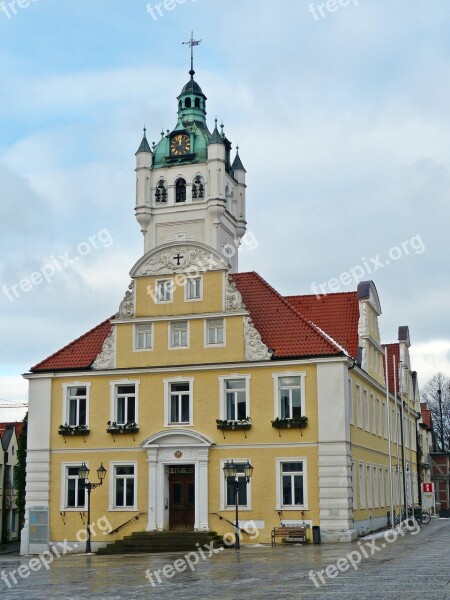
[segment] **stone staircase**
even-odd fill
[[[222,537],[215,532],[173,531],[165,532],[136,532],[112,543],[98,550],[96,554],[103,555],[143,553],[187,552],[199,550],[197,544],[201,547],[213,541],[215,549],[224,545]]]

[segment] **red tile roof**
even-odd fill
[[[110,332],[111,328],[111,317],[52,355],[31,368],[31,372],[74,370],[89,368],[102,349],[103,344]]]
[[[400,347],[399,343],[394,343],[390,344],[383,344],[383,348],[387,348],[388,371],[389,387],[389,391],[393,394],[395,390],[394,381],[394,372],[395,375],[397,394],[399,393],[398,371],[400,359]],[[394,366],[393,359],[394,355],[396,360],[395,371]],[[385,360],[384,362],[384,368],[385,366]]]
[[[342,346],[349,354],[353,358],[357,359],[359,342],[358,333],[359,311],[359,304],[357,292],[350,292],[346,293],[336,293],[325,296],[318,297],[314,295],[294,296],[289,296],[285,297],[288,303],[306,318],[328,334]]]
[[[0,438],[1,438],[5,430],[7,425],[14,425],[17,439],[23,427],[23,422],[0,422]]]
[[[311,323],[261,277],[255,272],[234,274],[230,277],[235,283],[249,312],[254,325],[261,335],[263,341],[274,353],[274,358],[284,358],[339,355],[343,353],[342,349]]]

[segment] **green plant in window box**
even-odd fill
[[[86,425],[82,425],[72,426],[66,423],[59,426],[59,434],[64,436],[75,435],[85,435],[89,433],[89,429]]]
[[[217,428],[223,432],[233,430],[239,430],[244,431],[245,438],[246,436],[245,432],[251,428],[250,416],[243,419],[237,420],[224,420],[218,419],[216,420]]]
[[[272,427],[277,429],[296,428],[301,430],[307,426],[308,422],[308,417],[304,416],[295,416],[291,419],[287,418],[281,418],[277,417],[276,419],[271,421]]]
[[[110,433],[135,433],[140,430],[136,422],[128,422],[124,424],[117,424],[116,422],[108,421],[107,423],[108,427],[107,432]]]

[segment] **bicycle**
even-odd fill
[[[424,510],[419,506],[417,505],[413,507],[409,506],[407,516],[404,509],[402,509],[401,513],[396,516],[394,521],[395,525],[399,525],[400,523],[408,521],[408,524],[412,524],[409,522],[414,520],[420,524],[429,524],[431,520],[431,517],[428,511]]]

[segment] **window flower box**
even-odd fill
[[[67,436],[86,435],[90,432],[89,428],[85,425],[71,426],[67,424],[59,425],[59,432],[58,430],[59,435]]]
[[[250,416],[244,419],[240,420],[224,420],[216,419],[217,429],[223,431],[223,432],[228,431],[237,430],[244,431],[244,433],[251,428]]]
[[[133,422],[129,422],[125,424],[118,424],[115,422],[107,421],[108,428],[107,429],[107,433],[116,434],[120,434],[129,433],[133,434],[138,432],[139,430],[137,423]]]
[[[276,419],[272,421],[272,427],[278,429],[278,430],[283,429],[298,429],[302,430],[307,426],[308,422],[308,417],[304,416],[296,417],[292,419],[283,418],[281,419],[277,417]]]

